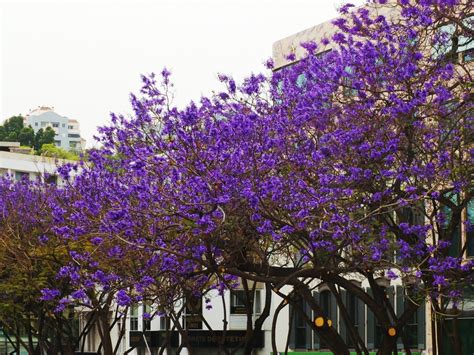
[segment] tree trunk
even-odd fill
[[[379,355],[390,355],[394,354],[394,349],[396,349],[396,342],[398,337],[390,337],[386,335],[377,353]]]
[[[103,355],[113,355],[114,350],[112,345],[112,341],[110,335],[109,323],[108,318],[108,312],[104,310],[100,310],[99,319],[100,334],[103,351]]]

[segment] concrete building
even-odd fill
[[[81,136],[79,122],[76,120],[57,114],[52,107],[41,106],[33,110],[25,117],[25,126],[29,125],[34,129],[35,133],[40,129],[45,129],[50,126],[56,133],[55,140],[55,145],[66,150],[80,151],[85,149],[86,141]]]
[[[26,179],[33,180],[43,176],[46,176],[49,181],[60,185],[62,182],[61,178],[57,175],[57,167],[67,161],[61,159],[57,159],[29,154],[25,154],[25,152],[20,153],[20,143],[16,142],[0,142],[0,176],[3,176],[7,174],[11,176],[16,180]]]

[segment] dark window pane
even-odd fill
[[[294,321],[295,341],[295,348],[301,349],[306,348],[306,322],[302,313],[297,308],[304,311],[304,302],[301,298],[297,302],[297,307],[293,308],[294,313],[293,317]]]
[[[459,223],[454,230],[453,235],[449,236],[446,236],[447,240],[451,242],[448,254],[453,257],[459,257],[461,248],[461,231]],[[444,216],[444,221],[441,225],[442,230],[442,234],[446,233],[451,223],[452,217],[452,213],[451,209],[447,206],[441,206],[441,211]],[[448,194],[447,197],[449,197],[454,203],[458,204],[458,196],[455,194]]]
[[[474,199],[471,199],[468,204],[467,209],[467,223],[466,228],[467,232],[466,234],[467,242],[467,246],[466,250],[468,258],[469,257],[474,257]]]
[[[185,318],[186,324],[186,329],[202,329],[202,298],[190,295],[186,299],[186,314]]]
[[[135,331],[139,330],[138,329],[138,307],[137,305],[133,305],[131,308],[130,313],[130,330]]]
[[[231,297],[231,314],[247,314],[247,303],[246,294],[245,290],[233,290],[230,295]]]
[[[359,319],[357,299],[355,295],[348,293],[346,295],[346,309],[348,313],[350,322],[355,329],[356,334],[359,326],[358,321]],[[351,336],[349,330],[347,330],[346,335],[346,342],[349,347],[354,347],[355,345],[354,341]]]

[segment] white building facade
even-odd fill
[[[41,129],[45,130],[48,127],[50,127],[56,132],[55,141],[56,146],[69,151],[80,151],[85,149],[86,141],[81,137],[80,130],[80,126],[78,121],[58,114],[54,111],[52,107],[41,106],[36,109],[31,111],[25,118],[25,126],[31,125],[35,133]]]
[[[3,176],[7,174],[18,181],[22,179],[34,180],[40,177],[46,177],[50,183],[62,184],[63,182],[57,174],[57,170],[58,166],[67,162],[66,160],[52,158],[48,157],[12,152],[20,146],[18,142],[0,142],[0,176]]]

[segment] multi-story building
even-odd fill
[[[67,150],[80,151],[85,149],[86,140],[81,137],[79,122],[76,120],[57,114],[52,107],[41,106],[33,110],[25,117],[25,126],[29,125],[34,129],[35,133],[41,129],[45,129],[50,126],[56,133],[55,140],[55,145],[63,149]]]

